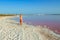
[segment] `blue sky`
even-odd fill
[[[0,14],[3,14],[1,13],[6,14],[13,14],[11,13],[16,14],[21,14],[19,13],[27,14],[31,14],[31,13],[35,14],[39,13],[44,14],[60,14],[60,0],[0,0]]]

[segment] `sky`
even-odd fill
[[[41,14],[60,14],[60,0],[0,0],[0,14],[38,14],[36,13]]]

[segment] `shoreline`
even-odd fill
[[[2,20],[12,18],[19,17],[17,16],[0,16],[0,20]],[[60,30],[58,30],[55,32],[55,30],[50,28],[46,25],[43,25],[44,28],[48,28],[49,29],[58,34],[60,34],[60,32],[56,32],[58,31]],[[28,25],[32,25],[34,24],[30,24],[24,23]],[[36,26],[43,26],[41,25],[33,25]]]
[[[32,25],[37,26],[41,26],[45,28],[47,28],[51,30],[57,34],[60,34],[60,30],[53,27],[54,26],[44,25],[40,25],[34,24],[36,25],[29,23],[31,24],[24,22],[28,25]],[[51,27],[51,28],[50,29],[50,27]]]
[[[13,18],[17,16],[0,16],[0,20],[8,19],[9,18]]]
[[[44,40],[48,40],[46,39],[51,40],[49,39],[54,40],[59,40],[60,39],[60,35],[59,35],[55,33],[51,30],[46,28],[46,25],[45,27],[39,26],[29,25],[24,23],[21,25],[17,22],[13,20],[8,19],[13,17],[8,16],[10,17],[3,17],[2,21],[1,19],[0,22],[0,35],[2,32],[2,36],[1,34],[2,37],[0,37],[1,40],[6,39],[10,39],[8,38],[16,40],[14,39],[16,38],[20,38],[19,39],[20,40],[21,37],[22,40],[28,40],[28,38],[32,40],[38,40],[38,39],[41,40],[39,39]],[[3,36],[5,38],[2,38]],[[16,17],[15,15],[14,17]],[[19,40],[17,39],[15,39],[17,40]],[[8,20],[5,20],[6,19]],[[10,35],[10,36],[9,37],[9,35]],[[18,35],[20,36],[17,36]],[[28,36],[29,35],[31,36]],[[33,38],[34,39],[32,39],[32,38]]]
[[[0,20],[2,20],[12,18],[19,17],[17,16],[0,16]],[[60,34],[60,32],[57,33],[57,31],[55,32],[55,30],[54,29],[50,29],[47,25],[43,25],[44,28],[47,28],[51,30],[56,33],[59,34]],[[30,24],[24,23],[28,25],[32,25],[34,24]],[[33,25],[36,26],[43,26],[41,25]],[[59,30],[58,29],[58,31],[59,31]]]

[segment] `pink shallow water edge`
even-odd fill
[[[58,34],[60,34],[60,23],[50,22],[44,22],[46,23],[42,22],[31,22],[25,21],[27,24],[36,25],[36,26],[41,25],[43,28],[45,26],[51,30]]]

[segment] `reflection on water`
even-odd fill
[[[40,15],[42,16],[23,16],[23,21],[26,23],[36,25],[43,25],[41,26],[45,25],[49,27],[49,28],[55,30],[53,31],[58,30],[56,31],[60,32],[60,15],[48,15],[44,16]],[[12,18],[15,20],[19,22],[19,18],[17,16],[16,18]]]

